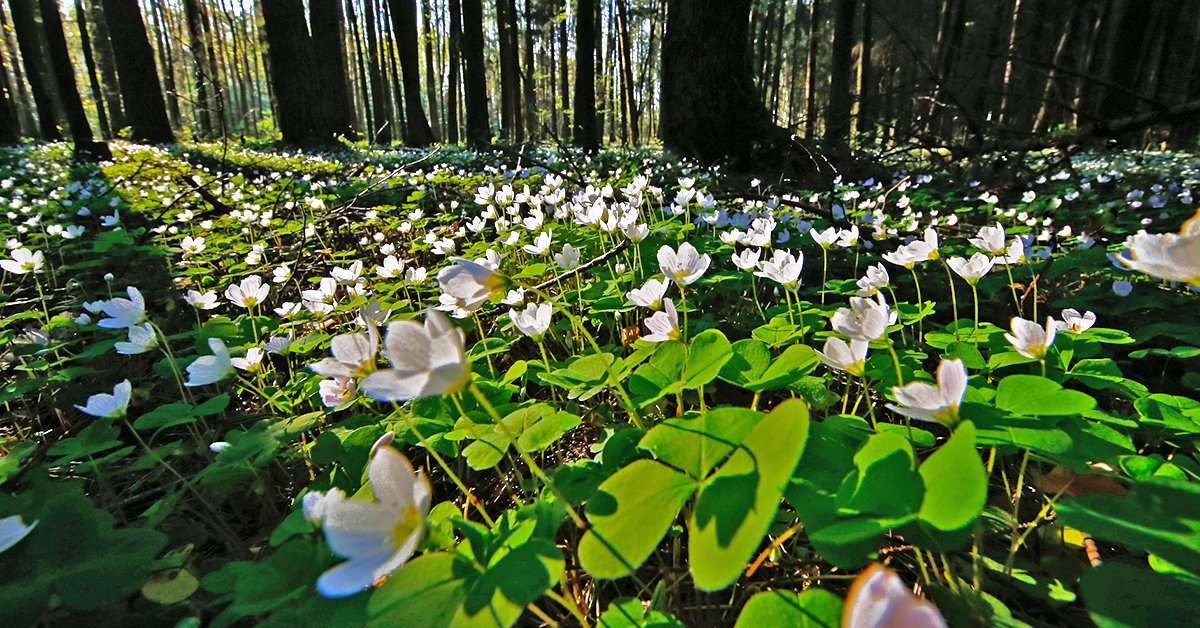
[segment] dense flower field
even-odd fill
[[[5,626],[33,625],[520,625],[691,626],[1060,624],[1140,625],[1184,622],[1200,592],[1200,385],[1196,287],[1200,284],[1200,221],[1194,218],[1200,166],[1186,155],[1120,154],[1030,161],[1033,169],[978,182],[970,172],[906,172],[803,192],[641,153],[486,155],[463,152],[354,151],[318,156],[203,145],[167,150],[118,143],[113,163],[72,164],[63,145],[32,145],[0,153],[2,382],[0,440],[0,616]]]

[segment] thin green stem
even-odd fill
[[[420,444],[434,459],[468,501],[477,511],[490,528],[495,526],[495,520],[487,513],[482,504],[462,481],[445,460],[427,441],[416,425],[410,413],[406,419],[409,428],[417,437]],[[465,413],[457,399],[454,395],[449,395],[464,417]],[[401,409],[398,403],[393,403],[396,415],[401,414]]]
[[[483,349],[488,366],[490,375],[492,379],[495,379],[496,373],[491,357],[490,352],[485,341],[486,339],[480,318],[477,311],[473,312],[473,317],[475,320],[480,338],[480,344],[483,345]]]
[[[959,340],[959,319],[956,292],[954,281],[954,275],[946,260],[942,258],[943,265],[946,272],[952,299],[952,310],[954,321],[954,329],[955,339]]]

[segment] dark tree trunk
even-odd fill
[[[366,38],[367,36],[368,59],[367,64],[371,90],[371,99],[373,115],[372,129],[368,137],[371,141],[386,145],[391,143],[393,139],[393,131],[389,121],[386,90],[383,77],[377,32],[377,19],[373,0],[366,0],[364,7]]]
[[[275,116],[283,142],[300,146],[329,144],[333,137],[323,135],[315,123],[312,78],[313,52],[302,0],[260,0],[270,60],[270,73],[277,105]]]
[[[10,0],[9,4],[23,62],[37,111],[39,135],[44,140],[61,140],[60,124],[64,123],[52,73],[47,61],[48,54],[38,22],[34,5],[28,0]]]
[[[568,57],[568,39],[565,16],[558,20],[558,31],[559,45],[558,50],[559,78],[560,84],[559,91],[561,99],[562,120],[561,133],[564,137],[569,135],[572,127],[570,115],[567,113],[571,108]],[[562,0],[562,6],[565,13],[567,7],[566,0]]]
[[[98,77],[85,10],[81,0],[75,0],[74,4],[76,17],[76,23],[80,38],[80,45],[85,63],[85,68],[91,92],[97,111],[98,122],[103,136],[108,137],[112,136],[111,130]]]
[[[171,46],[171,38],[167,31],[174,33],[175,29],[168,13],[159,0],[154,0],[151,4],[151,13],[154,29],[157,34],[159,64],[163,73],[163,86],[165,90],[166,105],[169,122],[173,125],[178,125],[181,118],[180,99],[176,83],[176,76],[173,50]]]
[[[449,0],[449,38],[447,102],[447,141],[452,144],[456,144],[460,142],[459,125],[460,79],[461,73],[460,69],[462,49],[462,27],[461,6],[459,0]]]
[[[154,53],[148,38],[137,0],[103,0],[119,81],[126,118],[131,128],[131,137],[136,140],[151,143],[169,143],[174,141],[174,136],[168,119],[162,91],[154,61]]]
[[[811,0],[811,6],[809,16],[810,27],[806,60],[805,91],[805,138],[814,138],[816,130],[817,110],[816,102],[817,94],[816,69],[819,51],[820,15],[821,0]]]
[[[770,123],[769,115],[758,98],[753,84],[748,42],[748,26],[751,0],[695,0],[688,2],[669,2],[666,31],[662,46],[661,115],[660,136],[666,146],[684,155],[711,162],[727,156],[748,156],[754,142],[768,139],[780,129]]]
[[[523,89],[522,108],[524,112],[524,121],[527,139],[534,140],[539,136],[537,91],[535,85],[535,42],[534,38],[535,26],[532,4],[533,0],[524,0],[524,37],[523,66],[521,76]]]
[[[872,70],[872,50],[873,46],[872,17],[873,7],[869,0],[863,3],[860,27],[861,37],[856,87],[857,96],[854,119],[855,135],[862,135],[871,125],[875,114],[873,110],[874,105],[875,79]]]
[[[573,144],[590,151],[598,149],[600,144],[599,131],[597,124],[594,64],[595,62],[595,41],[596,37],[595,20],[596,0],[576,0],[576,38],[575,61]]]
[[[634,83],[632,63],[632,50],[629,20],[629,11],[626,0],[617,0],[617,11],[620,60],[622,105],[627,124],[627,135],[629,143],[635,146],[639,144],[639,113],[634,98]]]
[[[852,51],[855,38],[853,26],[856,0],[836,0],[835,4],[833,41],[831,51],[830,84],[830,95],[824,137],[828,141],[844,144],[848,141],[851,125],[851,111],[852,107],[851,88]]]
[[[1139,2],[1126,0],[1120,14],[1116,27],[1115,36],[1106,78],[1111,82],[1112,86],[1105,89],[1098,112],[1099,118],[1109,121],[1136,113],[1138,108],[1138,90],[1137,79],[1141,63],[1144,59],[1142,52],[1150,21],[1151,12]]]
[[[9,93],[17,113],[21,132],[33,136],[37,130],[37,124],[33,115],[33,104],[27,89],[21,65],[18,61],[18,47],[13,30],[2,5],[0,5],[0,28],[3,32],[4,44],[7,49],[7,61],[5,65],[5,71],[11,70],[10,85],[15,84],[16,90]]]
[[[516,52],[512,49],[509,33],[511,27],[507,0],[495,0],[495,11],[498,40],[498,52],[500,76],[500,90],[501,122],[499,135],[505,139],[518,141],[517,121],[516,114],[518,88],[517,79],[513,70]]]
[[[202,24],[202,15],[198,0],[183,0],[188,33],[193,75],[197,97],[193,105],[197,126],[197,137],[208,138],[213,137],[214,129],[213,117],[215,112],[210,95],[210,87],[214,80],[213,68],[209,65],[208,45]]]
[[[435,141],[421,101],[421,86],[417,39],[417,13],[415,0],[388,0],[396,48],[400,60],[404,95],[407,144],[414,146],[425,146]]]
[[[356,107],[355,124],[356,129],[362,128],[367,130],[368,141],[374,138],[370,128],[373,123],[370,104],[370,92],[367,81],[366,56],[363,45],[361,32],[353,0],[345,0],[345,9],[353,46],[357,83],[360,109]],[[363,114],[361,119],[363,123],[360,128],[358,121],[358,112]]]
[[[59,8],[56,0],[37,0],[40,12],[49,53],[49,59],[57,89],[61,98],[70,128],[76,158],[85,158],[93,160],[111,159],[111,153],[103,142],[96,142],[77,87],[74,67],[70,58]]]
[[[482,0],[462,0],[463,38],[463,50],[465,61],[465,99],[468,142],[476,147],[490,145],[492,132],[489,121],[484,48]]]
[[[314,48],[314,73],[317,87],[324,96],[315,103],[322,107],[320,118],[326,121],[327,131],[333,135],[343,135],[352,139],[357,135],[354,126],[353,104],[344,45],[344,19],[340,0],[309,0],[310,20],[312,31],[311,41]]]
[[[437,34],[432,22],[432,11],[428,0],[422,0],[422,33],[425,68],[425,86],[429,108],[429,119],[433,136],[442,138],[438,100],[438,85],[440,73],[435,66],[433,50]]]
[[[8,73],[0,67],[0,144],[17,144],[20,139],[20,125],[14,100],[9,96],[14,93],[11,89]],[[6,67],[11,62],[3,56],[3,51],[0,51],[0,66]]]

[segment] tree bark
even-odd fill
[[[666,146],[684,155],[712,162],[725,157],[747,157],[756,141],[767,140],[782,130],[770,123],[769,115],[757,95],[753,84],[747,35],[751,0],[694,0],[669,2],[666,31],[662,46],[661,115],[660,136]]]
[[[449,21],[448,79],[447,94],[447,141],[452,144],[458,144],[460,140],[459,113],[462,42],[462,28],[461,5],[459,0],[449,0]]]
[[[816,69],[819,50],[820,12],[821,0],[811,0],[809,19],[810,26],[806,62],[805,95],[805,138],[811,138],[815,136],[817,115],[816,98],[817,85],[816,80]]]
[[[563,12],[557,22],[558,36],[559,40],[558,51],[559,74],[562,120],[561,133],[563,137],[570,136],[572,127],[570,110],[571,106],[569,78],[567,21],[566,17],[568,9],[567,0],[562,0],[562,5]]]
[[[432,23],[432,13],[429,0],[422,0],[422,33],[425,67],[425,85],[429,109],[429,117],[432,134],[436,137],[442,137],[438,99],[438,87],[440,72],[434,65],[434,43],[437,36],[437,32]]]
[[[163,87],[165,91],[165,102],[169,123],[174,126],[179,124],[181,116],[179,91],[176,84],[174,54],[171,42],[175,30],[169,14],[164,8],[162,1],[154,0],[151,3],[151,17],[158,44],[157,52],[160,66],[163,73]]]
[[[524,39],[522,68],[520,73],[523,90],[522,107],[527,139],[534,140],[539,136],[537,91],[535,85],[535,42],[534,35],[536,27],[533,11],[533,0],[524,0]]]
[[[388,0],[396,48],[400,61],[404,95],[407,144],[414,146],[426,146],[435,140],[422,104],[417,39],[416,10],[415,0]]]
[[[874,43],[872,29],[872,15],[873,9],[870,0],[864,0],[860,22],[860,30],[861,36],[857,80],[857,97],[854,115],[855,136],[862,135],[872,124],[875,116],[874,107],[875,79],[872,70],[872,49]]]
[[[463,38],[463,50],[465,61],[465,100],[467,131],[467,140],[472,146],[482,147],[490,144],[492,132],[489,121],[483,29],[482,0],[462,0]]]
[[[1112,120],[1125,116],[1133,115],[1137,111],[1138,103],[1136,92],[1138,90],[1137,79],[1143,57],[1141,53],[1147,34],[1151,12],[1138,2],[1126,0],[1116,26],[1115,37],[1106,78],[1114,85],[1125,89],[1106,88],[1098,112],[1099,117],[1106,120]]]
[[[74,4],[77,28],[80,36],[80,46],[83,56],[90,89],[96,107],[98,123],[103,137],[111,137],[111,130],[98,77],[85,10],[81,0],[75,0]]]
[[[848,140],[851,127],[851,113],[852,103],[850,81],[853,45],[855,38],[853,30],[856,0],[836,0],[835,6],[833,42],[831,52],[830,85],[830,96],[824,138],[828,141],[845,144]]]
[[[364,5],[365,25],[368,53],[367,65],[370,83],[373,118],[373,127],[370,131],[369,138],[372,142],[386,145],[391,143],[394,138],[387,111],[387,100],[382,71],[377,31],[377,20],[375,10],[375,0],[366,0]]]
[[[11,88],[8,72],[0,67],[0,144],[14,145],[19,142],[21,133],[20,124],[15,103],[10,95],[14,93]],[[0,49],[0,66],[7,67],[10,62]]]
[[[634,83],[632,63],[632,49],[629,19],[629,11],[626,0],[616,0],[620,57],[621,84],[622,104],[627,122],[627,136],[630,144],[635,146],[640,143],[639,130],[639,113],[634,97]]]
[[[49,59],[57,89],[63,104],[74,145],[74,154],[76,158],[86,158],[91,160],[110,159],[112,155],[105,143],[95,141],[77,86],[74,68],[70,58],[59,8],[56,0],[37,0],[49,53]]]
[[[314,71],[316,81],[323,96],[318,102],[321,109],[320,117],[326,121],[327,131],[333,135],[343,135],[352,139],[358,135],[354,126],[353,105],[344,44],[345,39],[344,18],[340,0],[309,0],[311,40],[316,53]]]
[[[154,62],[153,51],[148,38],[137,0],[103,0],[126,118],[130,126],[132,139],[149,143],[170,143],[174,141],[174,135],[168,119],[161,86]]]
[[[188,33],[193,77],[197,96],[193,105],[197,126],[197,136],[201,138],[212,138],[214,131],[213,117],[215,113],[209,88],[214,82],[214,69],[209,64],[208,46],[201,22],[203,20],[198,0],[183,0],[184,10]]]
[[[270,61],[269,65],[271,80],[277,104],[275,118],[284,143],[302,146],[316,146],[330,143],[332,138],[324,134],[317,128],[314,114],[312,80],[313,51],[309,34],[302,0],[260,0]]]
[[[47,61],[48,53],[44,39],[39,26],[34,5],[28,0],[9,0],[13,23],[17,36],[21,56],[36,108],[39,134],[42,139],[51,140],[61,140],[60,124],[65,124],[61,105],[58,101],[52,71]]]
[[[595,59],[595,0],[576,0],[576,33],[573,144],[588,150],[595,150],[599,148],[599,132],[597,125],[594,63]]]

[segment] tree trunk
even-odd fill
[[[10,95],[14,93],[10,86],[9,73],[0,67],[0,144],[12,145],[19,142],[21,133],[19,120],[15,103]],[[10,62],[0,49],[0,66],[7,67]]]
[[[689,2],[670,2],[662,51],[661,110],[660,136],[665,146],[682,154],[706,161],[714,161],[724,157],[743,157],[749,155],[755,141],[767,139],[780,129],[770,123],[769,115],[756,95],[752,77],[747,35],[751,0],[693,0]]]
[[[209,91],[214,79],[213,69],[209,64],[208,47],[201,22],[202,18],[199,0],[183,0],[188,33],[193,76],[197,96],[193,105],[197,126],[197,136],[201,138],[212,138],[214,133],[213,117],[215,113]]]
[[[404,94],[407,143],[413,146],[425,146],[435,141],[421,101],[421,85],[417,42],[416,7],[415,0],[388,0],[396,48],[400,61]]]
[[[326,131],[334,136],[343,135],[352,139],[358,136],[354,127],[353,103],[345,53],[344,18],[340,0],[309,0],[311,40],[316,53],[314,57],[314,75],[323,97],[318,102],[321,109],[320,117],[326,121]]]
[[[112,155],[105,143],[95,141],[77,86],[74,68],[70,58],[57,0],[37,0],[49,53],[49,59],[57,89],[61,98],[70,128],[76,158],[83,157],[92,160],[111,159]]]
[[[259,4],[263,12],[264,26],[270,58],[270,75],[277,104],[275,118],[284,143],[302,146],[327,145],[332,138],[322,134],[315,124],[312,78],[313,52],[302,0],[261,0]]]
[[[524,112],[524,123],[527,139],[534,140],[539,136],[537,92],[535,85],[535,43],[534,34],[536,30],[532,6],[534,0],[524,0],[524,40],[522,69],[520,73],[523,89],[522,108]]]
[[[124,114],[107,21],[100,4],[99,0],[89,0],[89,7],[87,15],[91,20],[92,30],[91,40],[96,60],[102,95],[111,130],[114,134],[126,126]]]
[[[42,139],[55,141],[63,139],[59,127],[64,121],[55,88],[55,81],[47,60],[48,52],[36,15],[35,6],[28,0],[9,0],[14,29],[17,35],[21,55],[37,112],[39,135]]]
[[[163,73],[163,86],[165,90],[165,102],[169,123],[174,126],[179,124],[181,115],[179,91],[176,84],[174,54],[171,45],[175,30],[169,14],[164,8],[162,2],[158,0],[153,0],[151,4],[151,16],[158,43],[157,52],[160,66]]]
[[[1049,126],[1049,119],[1050,101],[1055,89],[1058,68],[1062,65],[1067,45],[1073,38],[1076,32],[1078,20],[1081,13],[1081,8],[1079,4],[1073,4],[1066,24],[1062,29],[1052,59],[1052,65],[1048,71],[1043,85],[1041,101],[1034,122],[1032,130],[1035,134],[1043,134]]]
[[[422,38],[424,42],[425,80],[425,85],[429,109],[429,116],[432,134],[436,137],[442,137],[438,99],[438,84],[441,73],[435,66],[433,50],[437,32],[432,23],[432,13],[429,0],[422,0]]]
[[[34,105],[27,88],[19,57],[17,41],[2,4],[0,4],[0,29],[3,33],[3,41],[7,51],[6,71],[11,71],[10,85],[15,84],[16,90],[9,93],[13,101],[20,125],[21,133],[35,136],[38,126],[33,114]]]
[[[92,48],[91,39],[86,18],[86,13],[81,0],[75,0],[74,4],[76,19],[76,23],[80,38],[80,46],[85,64],[85,69],[89,82],[90,91],[96,107],[99,126],[104,137],[111,137],[111,129],[100,87]]]
[[[174,141],[174,136],[168,119],[162,91],[154,61],[154,53],[148,38],[137,0],[103,0],[126,117],[131,127],[131,137],[136,140],[151,143],[170,143]]]
[[[816,98],[816,69],[819,50],[820,12],[821,0],[811,0],[811,7],[809,17],[809,36],[806,63],[805,94],[805,138],[811,138],[815,136],[817,115]]]
[[[830,82],[830,96],[824,138],[828,141],[845,144],[849,138],[852,102],[850,80],[851,76],[852,50],[855,38],[853,30],[856,0],[835,0],[834,29],[831,53]]]
[[[367,0],[364,4],[365,26],[367,40],[368,56],[367,64],[371,90],[371,99],[373,115],[373,127],[368,135],[372,142],[386,145],[391,143],[394,138],[387,111],[387,103],[386,90],[384,84],[377,32],[377,19],[375,11],[375,0]]]
[[[634,98],[634,83],[632,63],[632,51],[629,17],[629,11],[626,0],[616,0],[617,6],[618,28],[620,59],[622,105],[627,124],[627,136],[630,144],[635,146],[639,144],[639,113]]]
[[[576,0],[576,36],[573,143],[587,150],[595,150],[599,148],[599,132],[597,124],[594,65],[595,59],[595,0]]]
[[[1009,97],[1012,87],[1014,63],[1022,3],[1022,0],[1014,0],[1006,49],[1002,88],[998,120],[1000,125],[1004,126],[1008,123],[1011,116]]]
[[[463,38],[463,52],[465,60],[465,100],[467,131],[467,139],[470,144],[478,147],[490,145],[492,133],[489,120],[484,47],[482,0],[462,0]]]
[[[1100,118],[1109,121],[1134,114],[1138,108],[1138,90],[1137,79],[1143,58],[1142,51],[1150,21],[1151,12],[1139,2],[1126,0],[1116,25],[1115,38],[1106,77],[1113,86],[1105,89],[1098,112]]]
[[[873,110],[875,87],[875,78],[872,72],[872,49],[873,45],[872,18],[873,8],[869,0],[863,3],[863,10],[860,20],[860,30],[861,36],[857,80],[857,96],[854,119],[855,131],[856,136],[862,135],[872,125],[875,114]]]
[[[559,90],[561,99],[562,123],[560,134],[564,137],[571,135],[571,115],[567,112],[571,110],[568,56],[568,39],[566,23],[567,0],[562,0],[563,13],[557,23],[559,43],[558,50],[559,76],[560,85]]]
[[[356,128],[365,128],[368,141],[374,141],[374,134],[371,128],[374,122],[371,111],[370,89],[368,87],[368,73],[362,41],[362,37],[354,4],[354,0],[345,0],[346,17],[349,24],[354,53],[360,103],[363,123],[361,127],[356,123]]]
[[[460,84],[460,71],[462,48],[462,26],[461,5],[459,0],[449,0],[449,40],[448,63],[447,108],[447,141],[452,144],[458,144],[460,140],[459,118]]]

